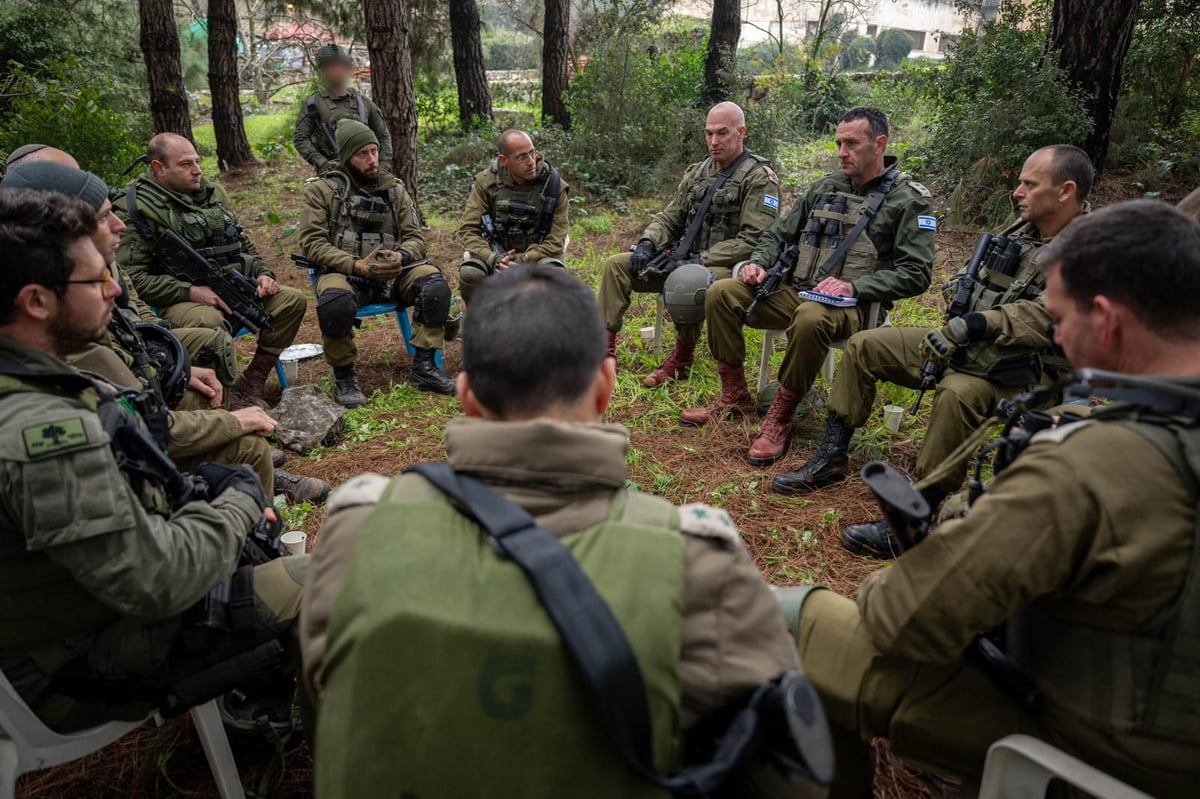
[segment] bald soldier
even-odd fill
[[[767,161],[743,147],[747,132],[743,110],[731,101],[715,104],[707,115],[704,132],[710,157],[688,167],[669,205],[654,217],[631,252],[614,255],[607,260],[600,290],[600,300],[608,333],[608,357],[617,358],[617,339],[633,293],[661,293],[666,285],[669,272],[684,264],[699,263],[715,279],[730,277],[734,265],[750,256],[762,234],[779,216],[779,181]],[[650,388],[687,376],[694,359],[695,348],[700,339],[703,316],[703,307],[670,308],[675,318],[676,342],[673,352],[643,383]],[[710,279],[703,275],[701,284],[688,293],[687,306],[692,306]],[[648,271],[651,261],[666,251],[671,257],[663,269]]]
[[[114,196],[113,204],[120,217],[138,233],[124,238],[118,258],[141,297],[175,326],[221,329],[236,335],[226,302],[210,287],[190,284],[166,273],[153,257],[154,246],[165,230],[172,230],[208,261],[226,272],[236,270],[256,284],[257,297],[271,318],[271,326],[258,334],[255,355],[233,386],[233,406],[262,405],[265,382],[274,369],[282,350],[293,343],[308,304],[304,292],[279,284],[232,211],[225,189],[204,179],[199,157],[192,143],[176,134],[164,133],[151,138],[147,150],[148,169]]]
[[[565,250],[569,228],[569,186],[535,148],[530,136],[521,130],[510,129],[503,132],[497,143],[498,155],[490,166],[476,175],[457,233],[469,256],[460,267],[460,294],[468,304],[475,291],[488,276],[523,262],[536,262],[565,267]]]

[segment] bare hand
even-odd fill
[[[201,286],[191,286],[189,289],[189,299],[193,302],[198,304],[217,308],[225,313],[230,313],[231,311],[227,304],[209,287]]]
[[[260,298],[265,298],[277,294],[279,290],[279,286],[275,279],[267,275],[263,275],[258,278],[258,289],[257,293]]]
[[[260,408],[255,405],[247,408],[239,409],[231,413],[239,422],[243,435],[255,434],[264,436],[270,434],[276,428],[277,422]]]
[[[218,379],[216,373],[211,369],[193,366],[191,370],[191,375],[188,386],[192,390],[196,391],[208,399],[210,408],[216,408],[220,406],[223,400],[223,386]]]
[[[855,297],[855,292],[852,284],[833,277],[827,277],[816,286],[813,291],[831,296],[842,297]]]
[[[509,251],[498,260],[496,264],[496,271],[503,271],[518,264],[518,260],[514,257],[516,252],[515,249]]]
[[[263,510],[263,515],[267,522],[273,525],[278,523],[279,519],[276,511],[274,507],[268,507]]]
[[[751,286],[756,286],[761,284],[766,278],[766,270],[757,264],[753,263],[748,263],[739,270],[739,279],[745,284]]]

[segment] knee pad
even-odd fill
[[[445,277],[439,272],[420,279],[413,287],[413,320],[427,327],[441,327],[445,325],[450,313],[451,301],[451,292]]]
[[[317,317],[320,330],[327,337],[336,339],[349,337],[355,325],[357,310],[357,302],[353,293],[337,288],[323,291],[317,301]]]
[[[223,385],[231,385],[236,379],[238,370],[232,337],[223,329],[214,331],[213,335],[206,343],[201,353],[210,362],[198,364],[214,369]]]

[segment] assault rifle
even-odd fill
[[[235,269],[226,270],[205,258],[184,239],[171,229],[166,229],[155,243],[152,259],[169,275],[186,283],[211,288],[230,310],[228,316],[235,324],[235,332],[242,328],[256,334],[272,328],[271,318],[258,295],[258,284]]]
[[[688,262],[684,255],[675,256],[681,249],[677,246],[665,248],[652,258],[647,264],[641,274],[643,278],[666,278],[681,265]]]
[[[485,239],[489,244],[492,252],[502,258],[508,254],[508,250],[499,242],[493,221],[489,214],[484,214],[481,218],[481,225]]]
[[[785,281],[790,281],[798,262],[800,247],[796,244],[790,244],[785,248],[776,262],[768,271],[763,281],[757,288],[754,298],[747,308],[742,318],[743,324],[747,321],[760,302],[776,292]]]

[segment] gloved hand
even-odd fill
[[[630,265],[630,269],[631,275],[635,278],[640,278],[642,274],[645,270],[649,262],[654,256],[654,245],[649,239],[641,239],[632,251]]]
[[[964,317],[956,317],[948,322],[942,329],[930,331],[923,340],[920,348],[923,355],[928,361],[939,363],[948,361],[957,350],[969,343],[968,325]]]
[[[353,269],[355,275],[379,282],[386,282],[399,274],[403,268],[403,258],[399,252],[391,250],[385,250],[381,246],[376,248],[367,255],[355,262]]]
[[[271,504],[257,475],[247,463],[230,466],[213,463],[205,463],[196,468],[195,475],[204,480],[208,487],[208,495],[210,499],[215,499],[227,490],[231,489],[239,491],[250,496],[263,508],[269,508]]]

